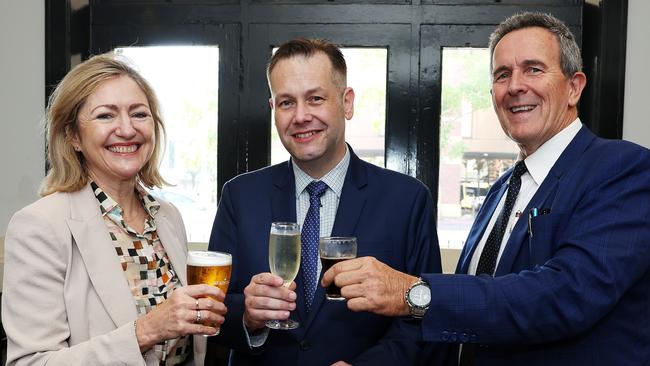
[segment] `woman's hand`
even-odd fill
[[[145,352],[154,345],[163,341],[191,334],[207,334],[212,335],[216,333],[217,327],[203,326],[199,321],[219,326],[224,322],[227,309],[223,302],[225,295],[218,287],[201,284],[182,287],[174,290],[168,298],[156,308],[136,321],[136,335],[141,352]]]

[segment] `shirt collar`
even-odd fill
[[[346,151],[344,157],[335,167],[323,176],[320,180],[326,183],[329,188],[340,198],[347,171],[349,166],[350,158],[349,150],[346,143]],[[292,159],[292,165],[295,179],[296,193],[296,198],[304,191],[308,184],[315,180],[296,165]]]
[[[524,160],[529,173],[537,185],[541,185],[544,180],[555,163],[562,153],[577,134],[582,126],[581,119],[577,118],[573,122],[543,144],[531,155]]]
[[[99,202],[102,215],[103,216],[110,212],[115,211],[122,217],[122,210],[118,203],[106,193],[92,180],[90,184],[95,196]],[[160,203],[151,195],[146,192],[146,191],[140,184],[136,184],[135,190],[138,195],[145,210],[150,217],[154,217],[157,213],[160,207]]]

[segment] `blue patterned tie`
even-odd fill
[[[302,247],[301,254],[301,266],[306,306],[308,312],[313,301],[317,283],[317,272],[319,256],[318,251],[318,247],[320,235],[320,197],[324,194],[328,187],[323,181],[312,181],[306,188],[310,196],[310,205],[303,224],[301,236]]]

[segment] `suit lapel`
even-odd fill
[[[282,221],[289,222],[296,222],[296,207],[295,184],[295,180],[290,160],[282,165],[279,169],[275,170],[272,177],[274,188],[271,199],[272,212],[271,217],[271,222],[278,222]]]
[[[274,187],[271,199],[271,221],[269,224],[269,231],[271,222],[293,222],[297,222],[296,211],[295,179],[292,166],[291,161],[287,161],[271,174]],[[304,332],[303,323],[306,318],[306,310],[304,304],[304,293],[300,271],[295,280],[297,285],[296,290],[297,299],[296,304],[296,311],[292,312],[292,316],[296,316],[301,325],[296,331],[299,332]],[[268,244],[264,252],[268,258]]]
[[[354,234],[359,220],[367,199],[367,191],[364,189],[368,183],[367,172],[363,162],[358,158],[350,147],[350,161],[344,184],[342,190],[341,196],[334,223],[331,236],[350,236]]]
[[[186,268],[187,254],[187,239],[180,236],[182,223],[177,220],[172,222],[173,215],[168,211],[171,208],[166,204],[161,204],[160,211],[155,215],[156,231],[160,240],[171,263],[173,269],[182,285],[187,286]],[[206,352],[207,340],[205,336],[193,335],[194,349],[195,365],[203,365],[202,360]],[[201,361],[196,362],[197,358]]]
[[[342,191],[340,200],[332,230],[331,236],[352,236],[356,231],[356,227],[366,202],[367,196],[367,191],[363,188],[368,184],[367,173],[362,161],[357,157],[348,145],[350,153],[350,161]],[[318,284],[314,298],[305,326],[305,333],[319,312],[325,300],[325,289]],[[323,276],[321,272],[319,279]],[[364,245],[361,242],[357,245]]]
[[[509,239],[496,269],[495,276],[499,276],[512,272],[513,265],[522,246],[527,241],[529,236],[528,229],[528,213],[532,207],[543,208],[550,208],[552,213],[554,208],[550,206],[561,181],[568,170],[573,164],[584,152],[589,145],[594,140],[595,135],[584,126],[583,126],[578,133],[565,149],[553,166],[533,197],[532,197],[524,211],[523,217],[518,220]]]
[[[187,286],[186,270],[187,242],[179,238],[179,234],[175,232],[169,215],[165,206],[161,205],[161,208],[155,217],[156,231],[175,272],[183,286]]]
[[[552,174],[549,174],[537,191],[517,221],[507,242],[501,257],[498,263],[495,273],[495,277],[511,273],[514,261],[522,245],[526,242],[529,237],[528,224],[528,214],[533,207],[544,208],[549,206],[544,203],[548,202],[548,198],[552,198],[557,189],[559,177]]]
[[[501,185],[493,187],[486,199],[481,210],[481,214],[477,216],[476,220],[471,229],[456,270],[456,273],[466,274],[468,271],[472,256],[485,231],[488,224],[496,209],[501,198],[507,189],[507,184],[501,183],[499,184]],[[505,182],[505,179],[500,182]]]
[[[73,242],[79,250],[92,284],[108,313],[117,327],[136,319],[137,313],[133,301],[122,301],[118,299],[133,299],[121,268],[121,265],[100,212],[98,203],[90,186],[86,185],[82,190],[69,194],[71,205],[71,217],[66,220],[73,238]]]

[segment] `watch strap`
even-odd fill
[[[417,286],[425,286],[430,289],[430,285],[420,278],[408,288],[405,294],[405,300],[409,308],[410,315],[415,318],[419,319],[423,318],[429,308],[430,302],[424,306],[418,305],[412,302],[410,298],[410,294],[413,288]]]

